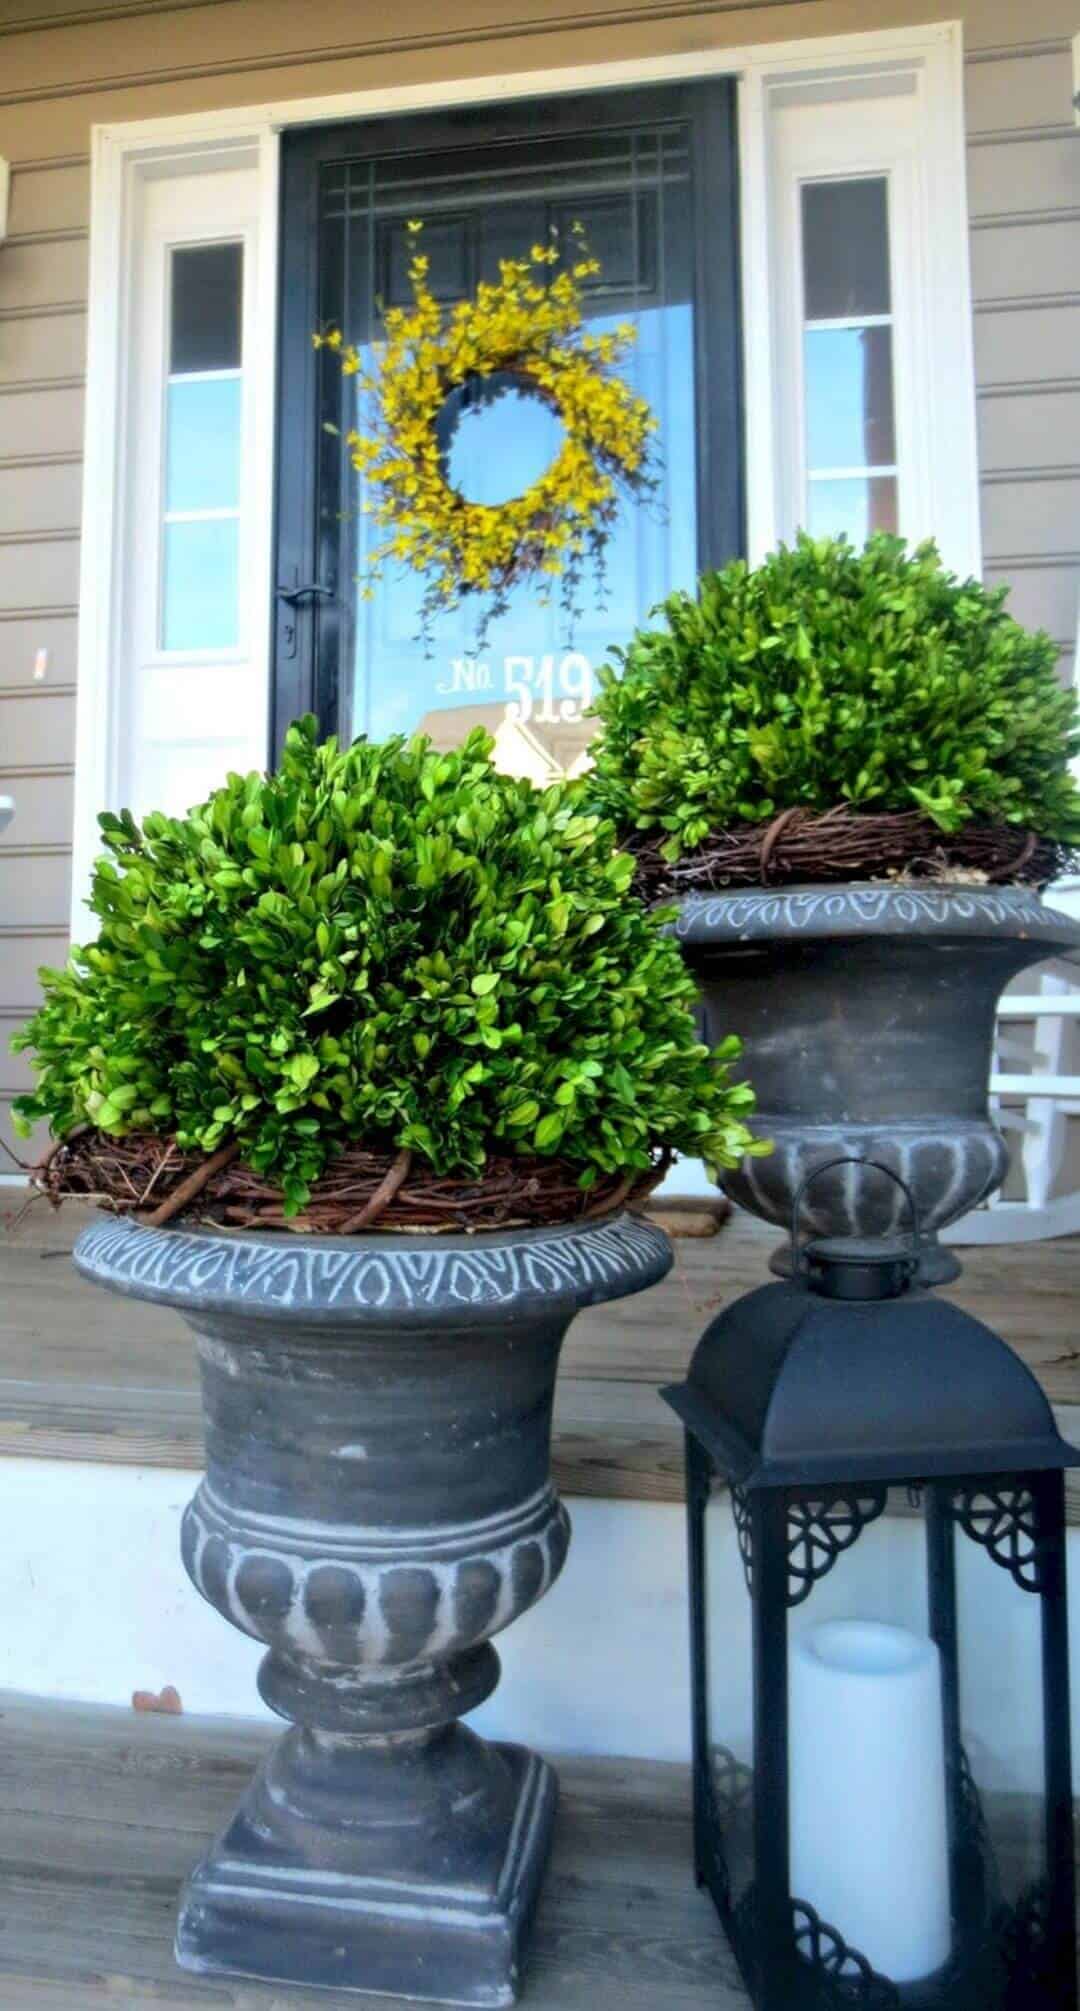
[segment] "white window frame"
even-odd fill
[[[777,415],[776,528],[788,538],[803,521],[806,496],[802,191],[807,183],[881,176],[887,184],[893,381],[900,532],[915,541],[933,536],[954,568],[975,571],[979,559],[979,534],[976,483],[955,482],[955,468],[969,465],[973,452],[971,399],[953,398],[954,388],[973,379],[970,317],[947,312],[951,277],[937,255],[931,97],[920,71],[891,65],[859,79],[859,88],[839,99],[831,82],[771,80],[768,95],[771,131],[769,209],[775,349],[773,403]]]
[[[142,127],[96,128],[93,133],[87,406],[80,583],[71,933],[76,941],[86,937],[85,897],[100,844],[96,816],[139,800],[132,767],[168,737],[211,762],[219,749],[222,770],[264,746],[270,640],[269,583],[273,442],[274,218],[278,141],[263,119],[240,115],[210,131],[173,119]],[[214,652],[163,651],[157,637],[166,371],[168,258],[173,244],[240,239],[244,247],[240,607],[238,647]]]
[[[901,228],[909,232],[913,326],[903,395],[904,411],[925,417],[901,452],[913,502],[904,529],[933,531],[950,566],[976,574],[981,562],[964,137],[961,22],[906,29],[497,76],[473,77],[93,128],[90,303],[83,539],[81,559],[72,934],[85,935],[83,902],[98,845],[97,812],[120,808],[121,748],[132,730],[134,696],[123,627],[131,590],[132,468],[139,466],[133,315],[138,283],[140,203],[149,179],[248,167],[257,193],[245,229],[252,277],[248,313],[256,334],[244,356],[249,404],[245,484],[245,649],[252,670],[248,704],[267,710],[269,690],[279,145],[286,128],[452,106],[731,75],[738,79],[748,552],[755,561],[792,530],[790,440],[799,417],[785,360],[793,267],[780,258],[780,199],[786,171],[777,129],[793,93],[811,94],[823,107],[822,131],[838,128],[843,105],[891,88],[905,95],[912,112]]]
[[[256,476],[256,413],[258,382],[258,170],[256,157],[225,153],[178,172],[141,177],[133,208],[129,367],[131,438],[121,471],[121,513],[128,530],[116,580],[122,618],[112,661],[116,685],[112,785],[125,804],[141,812],[153,807],[181,810],[186,802],[168,799],[158,779],[164,762],[167,782],[183,784],[183,776],[169,777],[166,750],[182,749],[189,801],[206,792],[227,768],[256,766],[264,759],[266,711],[266,643],[262,619],[265,601],[252,552],[261,530],[261,491]],[[240,473],[238,495],[238,615],[236,643],[211,649],[166,648],[162,639],[171,264],[173,250],[224,241],[239,242],[242,248]]]

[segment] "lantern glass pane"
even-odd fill
[[[967,1829],[983,1834],[990,1906],[1002,1903],[1013,1911],[1018,1930],[1034,1918],[1047,1874],[1045,1819],[1045,1737],[1041,1598],[995,1558],[984,1539],[991,1536],[1000,1555],[1009,1547],[1016,1494],[1006,1486],[974,1499],[975,1524],[983,1541],[959,1528],[955,1539],[960,1730],[962,1748],[963,1816]]]
[[[893,1512],[909,1505],[903,1493],[887,1504],[883,1488],[793,1489],[789,1499],[789,1593],[788,1646],[790,1881],[798,1953],[855,1979],[864,1960],[878,1975],[898,1985],[917,1984],[941,1969],[951,1951],[944,1745],[937,1651],[929,1633],[926,1549],[921,1514]]]
[[[716,1844],[723,1856],[732,1910],[737,1912],[751,1885],[753,1874],[753,1812],[751,1803],[753,1770],[752,1609],[740,1549],[736,1511],[743,1515],[743,1498],[717,1478],[705,1508],[704,1599],[708,1793]]]

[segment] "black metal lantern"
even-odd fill
[[[751,1291],[717,1317],[698,1344],[686,1382],[663,1392],[686,1426],[694,1716],[695,1853],[698,1879],[711,1890],[758,2011],[900,2011],[1077,2011],[1065,1540],[1064,1472],[1080,1458],[1060,1437],[1040,1386],[1006,1343],[975,1318],[917,1286],[918,1228],[908,1238],[793,1240],[793,1277]],[[718,1540],[730,1516],[738,1544]]]

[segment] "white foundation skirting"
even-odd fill
[[[175,1686],[188,1713],[268,1719],[254,1684],[262,1648],[227,1625],[192,1589],[179,1562],[179,1522],[197,1476],[181,1471],[9,1458],[0,1460],[0,1687],[44,1697],[126,1706],[134,1691]],[[573,1536],[565,1571],[548,1596],[497,1639],[504,1677],[496,1693],[471,1719],[478,1731],[564,1752],[685,1760],[689,1755],[689,1686],[684,1514],[672,1504],[570,1499]],[[979,1552],[963,1619],[973,1627],[969,1708],[995,1754],[991,1786],[1036,1786],[1034,1662],[1037,1604]],[[918,1524],[886,1518],[866,1531],[803,1610],[807,1620],[859,1616],[926,1628]],[[747,1604],[730,1516],[720,1500],[710,1515],[710,1610],[720,1617],[713,1658],[713,1719],[726,1744],[740,1745],[745,1728],[749,1645]],[[1074,1605],[1074,1752],[1080,1755],[1080,1617]],[[1069,1532],[1071,1576],[1075,1586],[1079,1532]]]

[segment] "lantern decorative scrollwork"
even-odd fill
[[[997,1564],[1008,1570],[1016,1583],[1032,1593],[1043,1590],[1037,1510],[1032,1493],[1024,1487],[997,1487],[987,1483],[958,1490],[954,1502],[954,1512],[966,1534],[986,1549]]]
[[[884,1513],[888,1490],[881,1486],[860,1490],[838,1487],[829,1488],[814,1496],[796,1496],[789,1507],[789,1604],[798,1606],[809,1597],[816,1583],[830,1572],[840,1556],[856,1542],[866,1526]]]

